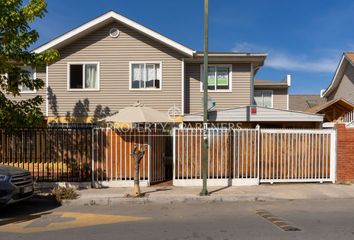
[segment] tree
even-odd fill
[[[140,170],[139,169],[140,163],[145,153],[146,147],[146,145],[143,145],[142,149],[138,150],[136,145],[135,144],[131,152],[131,156],[133,156],[134,160],[134,188],[133,197],[140,197],[141,195],[140,187],[139,174]]]
[[[41,79],[33,79],[29,71],[22,67],[27,66],[33,69],[43,68],[46,64],[55,60],[60,54],[55,50],[49,50],[39,54],[29,51],[29,48],[38,40],[39,36],[38,32],[29,26],[36,18],[43,18],[46,12],[47,4],[45,0],[29,0],[25,6],[22,0],[0,0],[0,128],[5,129],[11,129],[23,127],[34,127],[43,123],[43,114],[39,107],[43,102],[43,98],[39,96],[23,100],[17,100],[16,97],[20,96],[20,86],[24,86],[32,90],[38,90],[44,87],[44,81]]]

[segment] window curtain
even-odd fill
[[[254,91],[254,100],[256,105],[259,106],[268,107],[268,108],[272,107],[272,95],[271,91]]]
[[[29,79],[34,80],[34,69],[33,69],[30,67],[21,67],[21,70],[24,70],[28,72],[29,76],[28,75]],[[23,84],[18,87],[20,88],[22,92],[27,92],[34,91],[32,90],[28,87],[25,85]]]
[[[156,80],[156,76],[155,65],[151,64],[147,64],[146,67],[147,76],[146,87],[150,87],[148,88],[154,87],[154,81]]]
[[[261,91],[254,91],[254,101],[257,106],[263,106],[263,96]]]
[[[160,64],[156,64],[155,67],[156,75],[155,86],[154,84],[155,88],[160,88],[161,74]]]
[[[144,65],[142,64],[133,64],[132,67],[132,88],[139,88],[143,87],[143,73]]]
[[[89,88],[94,89],[97,87],[97,65],[89,64],[87,65],[85,65],[85,88]]]
[[[263,105],[264,107],[268,107],[268,108],[272,107],[272,95],[270,91],[263,91]]]

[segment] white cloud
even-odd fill
[[[253,44],[246,42],[236,44],[232,50],[240,52],[265,52],[269,54],[265,62],[265,66],[275,69],[282,70],[294,71],[311,72],[322,72],[326,73],[330,72],[334,72],[337,66],[339,61],[338,56],[331,55],[321,56],[313,56],[293,54],[289,54],[281,51],[266,47]]]

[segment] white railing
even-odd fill
[[[317,130],[257,129],[208,129],[208,149],[207,170],[208,184],[213,185],[242,185],[257,184],[261,182],[314,182],[335,181],[335,130]],[[174,129],[174,171],[173,181],[174,185],[185,186],[201,185],[202,181],[201,169],[202,149],[202,129]]]
[[[348,123],[353,123],[354,121],[354,111],[352,111],[350,112],[345,114],[343,118],[343,122]]]

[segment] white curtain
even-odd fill
[[[270,91],[265,90],[265,91],[260,90],[258,91],[254,91],[254,100],[256,105],[259,106],[268,107],[268,108],[272,107],[272,92]]]
[[[268,107],[268,108],[272,107],[272,95],[271,91],[263,91],[263,105],[264,107]]]
[[[146,66],[147,76],[146,87],[154,87],[155,84],[154,83],[157,78],[156,77],[155,65],[153,64],[147,64]]]
[[[93,64],[89,64],[85,65],[85,88],[89,88],[93,89],[97,88],[97,65]]]
[[[132,88],[140,88],[144,87],[143,84],[143,73],[144,65],[142,64],[133,64],[132,67]]]
[[[29,75],[29,79],[35,80],[34,79],[34,69],[30,68],[32,67],[25,66],[27,67],[21,67],[22,70],[28,71]],[[34,91],[32,90],[28,87],[26,85],[22,84],[22,85],[18,87],[20,88],[22,92],[27,92]]]

